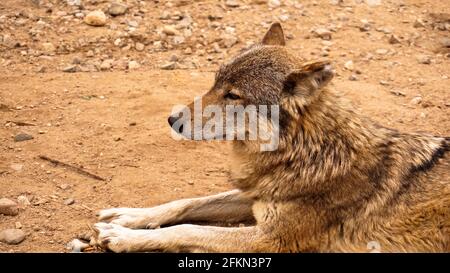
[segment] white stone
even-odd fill
[[[52,53],[56,50],[55,46],[51,43],[49,42],[47,42],[42,44],[42,50],[47,53]]]
[[[106,20],[107,20],[106,16],[103,11],[97,10],[89,13],[88,13],[84,19],[84,22],[89,25],[94,26],[102,26],[106,24]]]
[[[281,4],[279,0],[268,0],[268,2],[267,2],[269,7],[272,8],[276,8],[281,6]]]
[[[128,64],[128,69],[132,70],[135,69],[139,68],[140,66],[140,64],[136,61],[129,61]]]
[[[28,198],[24,195],[21,195],[17,197],[17,201],[20,206],[21,207],[25,207],[31,204]]]
[[[352,60],[347,61],[344,65],[344,68],[350,71],[353,71],[354,69],[354,64]]]
[[[138,51],[143,51],[145,49],[145,45],[141,43],[139,43],[139,42],[135,44],[135,49]]]

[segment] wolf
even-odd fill
[[[450,252],[450,161],[449,156],[450,138],[421,133],[408,133],[384,127],[359,114],[330,83],[335,73],[329,61],[305,61],[287,49],[281,24],[273,23],[260,43],[245,49],[230,61],[220,67],[213,86],[202,98],[202,108],[211,105],[279,105],[279,145],[274,151],[260,151],[257,140],[237,140],[232,142],[234,156],[232,160],[231,183],[236,189],[206,197],[178,200],[150,208],[114,208],[101,210],[98,215],[99,223],[94,225],[98,243],[105,248],[115,252],[161,251],[168,252],[439,252]],[[174,114],[168,118],[171,126],[182,117]],[[179,126],[176,132],[192,139],[192,134],[183,132],[183,126]],[[226,227],[211,223],[230,223]],[[188,107],[193,110],[193,102]]]

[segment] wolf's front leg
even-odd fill
[[[149,208],[120,208],[106,209],[99,212],[99,220],[103,222],[107,222],[120,225],[131,228],[155,228],[162,225],[172,225],[185,222],[199,221],[214,222],[240,222],[252,220],[252,200],[245,198],[239,190],[234,190],[206,197],[177,200],[155,207]]]
[[[274,241],[268,239],[262,229],[258,226],[234,228],[207,226],[185,224],[165,228],[150,230],[133,230],[119,225],[104,223],[98,223],[94,226],[98,233],[97,240],[98,244],[114,252],[143,252],[156,251],[179,252],[272,252],[277,250]]]

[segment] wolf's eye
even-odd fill
[[[224,98],[233,100],[237,100],[240,99],[240,96],[237,95],[230,92],[228,92],[224,97]]]

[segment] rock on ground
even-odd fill
[[[76,65],[70,65],[65,67],[61,70],[64,72],[69,73],[73,73],[78,71],[79,69],[80,68]]]
[[[128,69],[133,70],[131,69],[136,69],[140,67],[140,64],[136,61],[130,61],[128,64]]]
[[[347,61],[344,65],[344,66],[347,70],[352,71],[354,70],[354,64],[352,60]]]
[[[20,243],[25,239],[26,235],[23,230],[17,229],[5,229],[7,230],[0,231],[0,242],[7,243],[5,244],[15,245]]]
[[[175,62],[171,61],[173,62],[168,62],[160,66],[162,67],[159,67],[163,70],[172,70],[176,68],[176,62]]]
[[[331,31],[325,28],[317,28],[313,30],[313,34],[318,37],[325,40],[331,40]]]
[[[17,142],[25,141],[30,140],[34,138],[33,136],[25,133],[21,133],[17,134],[14,138],[14,141]]]
[[[22,195],[21,195],[17,197],[18,204],[22,207],[25,207],[31,204],[29,200],[26,196]]]
[[[13,201],[7,198],[1,198],[0,201],[0,214],[8,215],[13,216],[18,214],[18,208],[16,202]]]
[[[103,11],[97,10],[89,13],[88,13],[84,19],[84,22],[89,25],[94,26],[102,26],[106,24],[106,20],[107,20],[106,16]]]
[[[420,55],[416,56],[416,58],[419,64],[431,64],[431,58],[429,56],[425,55]]]
[[[127,5],[123,3],[113,2],[108,9],[108,13],[113,16],[116,16],[125,14],[128,8],[128,6]]]

